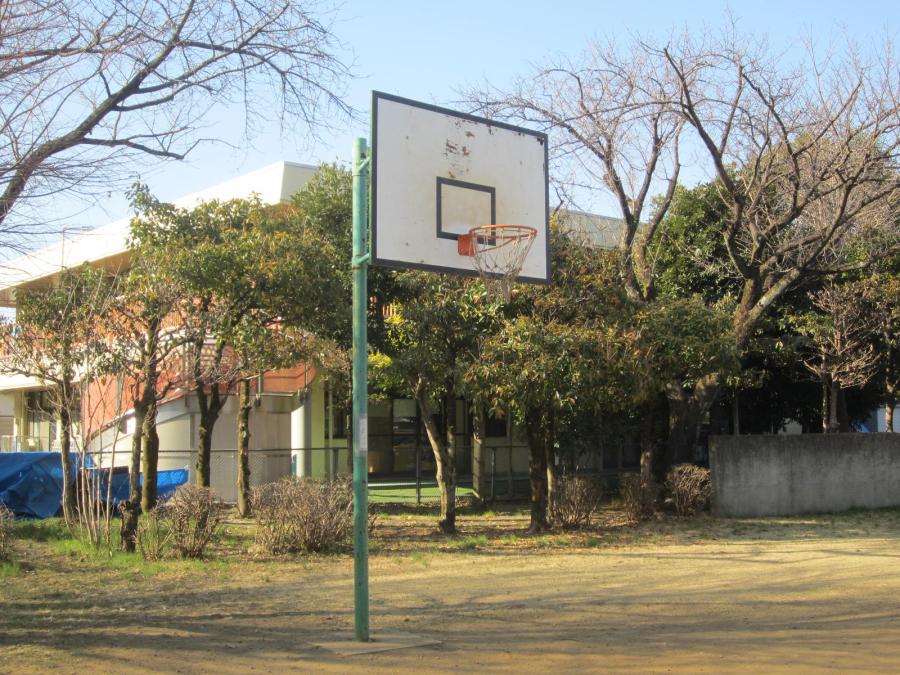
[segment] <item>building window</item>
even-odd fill
[[[121,433],[128,435],[132,435],[137,431],[136,424],[136,418],[134,415],[130,415],[125,417],[120,420],[120,427]]]
[[[487,438],[507,438],[507,420],[505,416],[495,417],[485,413],[485,433]]]
[[[25,393],[25,425],[26,435],[30,440],[28,442],[33,449],[50,450],[56,439],[56,426],[51,402],[46,392],[36,391]]]
[[[332,407],[330,414],[326,416],[325,425],[325,438],[343,439],[347,438],[347,421],[348,417],[347,412],[343,407]],[[329,428],[333,422],[333,429]]]

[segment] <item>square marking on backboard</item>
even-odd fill
[[[496,215],[496,190],[492,187],[445,178],[437,177],[436,197],[437,201],[436,217],[437,237],[456,240],[460,234],[465,234],[473,227],[490,224],[494,224]]]

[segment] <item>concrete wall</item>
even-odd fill
[[[857,433],[853,434],[817,434],[762,436],[719,436],[710,438],[710,465],[713,489],[713,510],[718,515],[742,517],[830,512],[837,512],[856,507],[875,508],[900,505],[900,434]]]

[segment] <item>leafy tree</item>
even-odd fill
[[[721,198],[720,187],[714,182],[700,184],[693,188],[678,186],[656,236],[650,244],[648,255],[654,266],[655,285],[659,298],[685,298],[698,297],[711,306],[737,298],[740,292],[740,281],[730,268],[727,251],[721,233],[727,218],[727,206]]]
[[[120,278],[117,300],[107,311],[103,321],[109,333],[110,354],[115,374],[122,378],[132,405],[135,424],[129,463],[129,497],[120,506],[122,513],[122,543],[125,550],[134,551],[138,517],[141,510],[145,512],[155,509],[159,442],[156,424],[158,404],[182,383],[177,356],[186,339],[178,324],[177,311],[183,299],[179,285],[169,276],[157,273],[155,252],[165,247],[170,235],[160,214],[144,201],[145,195],[138,190],[133,197],[136,207],[146,209],[132,219],[129,246],[131,255],[130,266]]]
[[[547,513],[553,490],[559,434],[585,415],[613,415],[628,409],[643,394],[644,371],[637,353],[638,332],[628,328],[632,306],[614,280],[620,269],[617,254],[596,250],[556,227],[552,232],[551,250],[553,254],[552,277],[550,286],[522,286],[515,289],[513,301],[505,307],[501,326],[484,337],[480,357],[468,368],[465,377],[477,405],[486,405],[492,414],[503,414],[524,427],[529,443],[529,476],[531,492],[530,531],[539,531],[547,527]]]
[[[135,201],[144,218],[152,221],[159,236],[144,236],[143,254],[153,262],[155,279],[162,279],[174,289],[178,297],[171,310],[171,317],[181,335],[182,366],[174,377],[197,397],[199,408],[199,443],[196,475],[197,485],[209,487],[210,477],[210,452],[214,427],[231,391],[239,379],[239,374],[228,354],[225,336],[253,308],[255,299],[251,288],[227,287],[229,275],[242,273],[235,265],[243,258],[232,255],[233,242],[261,221],[263,208],[258,199],[206,202],[192,209],[182,209],[155,199],[143,188],[139,188]]]
[[[239,511],[249,515],[249,443],[250,377],[268,370],[281,368],[304,361],[312,361],[327,369],[342,370],[344,355],[334,344],[347,331],[346,299],[341,278],[340,254],[331,240],[299,213],[279,205],[266,210],[263,217],[226,237],[217,246],[216,258],[222,267],[212,287],[217,298],[243,307],[240,319],[216,326],[217,337],[231,352],[233,372],[239,374],[238,401]]]
[[[698,381],[714,371],[726,376],[733,374],[738,370],[738,354],[735,348],[730,319],[727,313],[710,307],[699,297],[681,299],[662,299],[638,311],[637,324],[640,328],[644,357],[658,388],[665,393],[669,408],[670,425],[663,466],[660,471],[681,461],[674,450],[685,443],[692,443],[691,439],[680,438],[678,434],[689,433],[701,423],[709,408],[691,406],[691,395]]]
[[[84,266],[79,268],[63,270],[57,281],[46,287],[34,289],[21,289],[17,294],[16,323],[3,325],[2,338],[8,357],[2,361],[3,370],[36,378],[49,387],[48,393],[60,430],[60,456],[63,480],[62,509],[66,523],[71,526],[76,522],[75,477],[71,474],[74,427],[81,419],[82,393],[83,386],[102,374],[105,367],[106,344],[97,327],[112,297],[111,283],[103,272]]]
[[[329,379],[329,389],[335,395],[334,404],[343,407],[347,413],[347,433],[352,434],[350,410],[352,396],[349,366],[349,357],[351,345],[351,313],[344,310],[352,293],[351,262],[352,240],[352,176],[350,171],[337,165],[326,164],[321,166],[316,174],[291,200],[292,210],[284,212],[286,217],[295,222],[293,226],[308,229],[328,245],[334,256],[329,271],[327,291],[333,299],[327,326],[321,323],[317,331],[317,335],[326,335],[334,340],[330,360],[331,366],[323,374]],[[394,271],[383,267],[369,267],[368,286],[370,293],[370,304],[368,309],[369,343],[377,350],[379,345],[383,345],[386,328],[385,320],[390,314],[388,308],[401,294]]]
[[[547,527],[547,513],[553,498],[558,435],[582,411],[611,413],[620,412],[628,405],[627,384],[622,381],[620,365],[629,346],[621,333],[565,324],[555,320],[537,322],[528,317],[520,316],[505,322],[500,330],[485,341],[481,359],[468,374],[473,386],[481,390],[477,400],[486,400],[491,414],[501,414],[523,426],[526,432],[529,448],[529,478],[531,494],[530,532],[539,532]]]
[[[334,239],[343,235],[326,210],[341,198],[328,192],[334,187],[336,170],[327,168],[294,198],[294,205],[263,206],[258,199],[205,202],[193,209],[183,209],[155,201],[145,190],[138,190],[137,203],[148,226],[142,238],[143,255],[154,262],[154,280],[172,289],[178,300],[171,304],[169,319],[179,337],[180,369],[170,374],[170,380],[196,394],[200,410],[197,480],[200,485],[209,485],[210,450],[214,426],[231,391],[239,391],[242,429],[237,438],[244,488],[249,480],[249,379],[266,370],[295,364],[300,358],[299,345],[310,340],[285,340],[294,327],[321,338],[336,339],[348,332],[348,319],[343,316],[343,271]],[[249,513],[249,504],[242,490],[242,510]]]
[[[690,188],[677,186],[668,210],[649,249],[649,257],[653,261],[658,297],[664,302],[699,298],[710,307],[726,312],[732,310],[741,292],[740,279],[731,269],[725,244],[721,234],[727,223],[728,209],[721,196],[721,186],[713,181]],[[797,364],[799,358],[795,345],[797,339],[783,323],[783,302],[775,309],[776,315],[762,320],[748,343],[740,352],[740,368],[726,377],[726,397],[731,405],[731,427],[734,434],[742,427],[745,431],[768,432],[780,428],[785,418],[800,419],[804,416],[799,411],[808,392],[807,383],[799,383]],[[697,377],[696,373],[693,381],[671,382],[669,389],[676,397],[667,403],[673,410],[673,423],[678,415],[704,413],[683,405]],[[794,296],[804,299],[806,294],[792,291],[783,299],[793,306]],[[689,424],[674,424],[673,428],[688,429]],[[680,438],[678,444],[691,442]],[[765,386],[764,396],[757,394]],[[722,333],[731,333],[728,327]]]
[[[481,339],[492,329],[496,308],[483,299],[483,289],[479,283],[449,275],[406,272],[396,276],[401,295],[395,296],[390,315],[385,322],[381,356],[373,359],[375,383],[385,392],[400,384],[417,401],[436,464],[436,476],[441,495],[440,530],[445,533],[454,533],[456,528],[456,400],[467,395],[463,374],[476,359]],[[445,422],[443,431],[435,422],[434,412],[445,401]]]

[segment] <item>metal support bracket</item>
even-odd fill
[[[360,160],[357,166],[355,166],[352,175],[355,176],[368,176],[369,169],[371,161],[371,156],[366,156]]]

